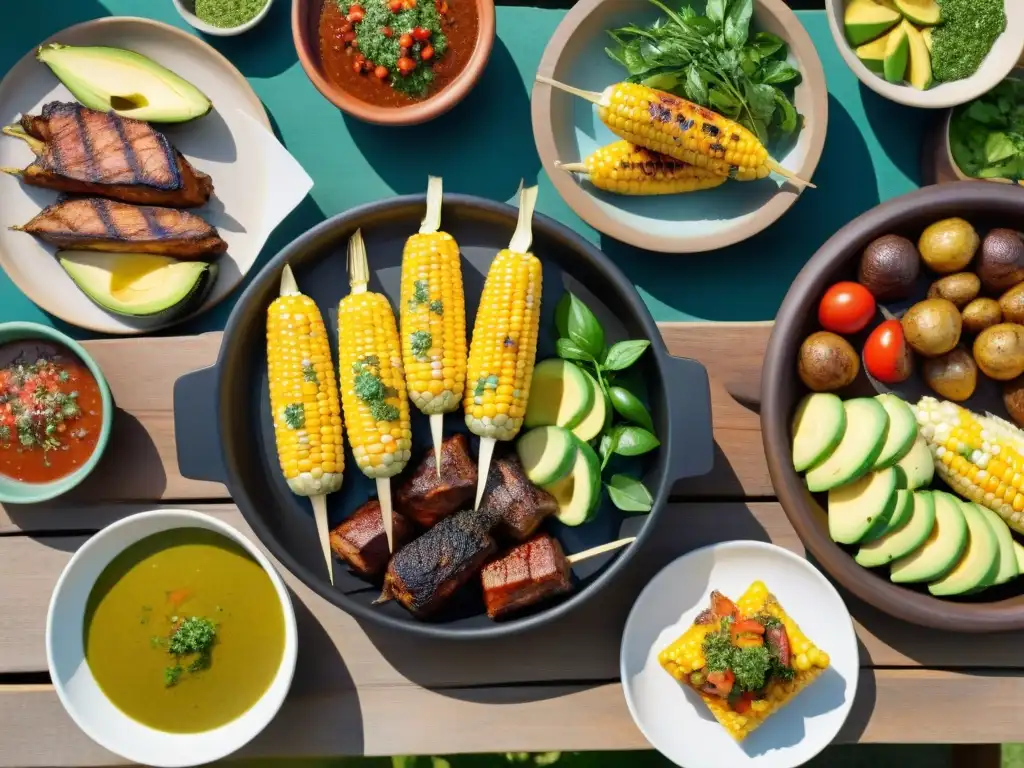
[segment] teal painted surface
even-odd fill
[[[937,115],[888,103],[861,85],[844,64],[831,37],[824,11],[797,12],[819,49],[830,89],[828,135],[822,160],[814,179],[819,189],[808,191],[778,223],[749,241],[715,253],[672,257],[640,251],[600,235],[571,213],[540,169],[530,125],[529,92],[544,46],[565,11],[527,7],[498,7],[498,37],[487,71],[473,93],[450,113],[427,125],[411,128],[369,126],[343,115],[318,94],[298,64],[290,35],[289,0],[276,0],[270,15],[256,30],[237,38],[208,39],[245,74],[266,106],[280,138],[316,181],[311,195],[275,232],[261,257],[261,265],[289,241],[324,218],[360,204],[399,194],[421,192],[428,174],[443,175],[447,190],[509,201],[521,178],[540,180],[539,210],[568,225],[605,250],[631,278],[658,321],[772,319],[795,274],[830,235],[851,219],[882,201],[914,189],[918,185],[920,144],[925,130]],[[168,0],[51,0],[6,16],[0,28],[0,71],[6,71],[29,46],[70,24],[104,15],[144,15],[185,27]],[[0,273],[0,321],[27,320],[56,325],[79,339],[90,335],[56,322],[30,302]],[[217,309],[168,333],[194,333],[223,328],[234,296]]]

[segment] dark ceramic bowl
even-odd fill
[[[797,403],[808,392],[796,374],[798,347],[808,334],[818,329],[817,306],[827,286],[841,280],[855,280],[859,258],[868,242],[884,234],[901,234],[915,242],[928,224],[956,215],[970,221],[981,234],[994,227],[1016,227],[1024,217],[1024,189],[1003,185],[960,182],[925,188],[880,205],[848,224],[831,237],[796,277],[779,310],[763,366],[761,392],[761,426],[770,475],[779,500],[807,550],[836,581],[859,598],[890,615],[920,625],[951,631],[982,633],[1024,629],[1024,580],[1020,578],[970,597],[938,599],[923,589],[890,583],[885,569],[866,569],[857,564],[849,552],[829,539],[826,512],[792,467],[790,423]],[[975,411],[989,410],[1005,417],[997,386],[979,374],[978,392],[963,405]],[[894,390],[911,403],[930,392],[916,374]],[[869,382],[863,374],[844,396],[871,395],[884,390]],[[902,308],[923,298],[929,277],[922,268],[922,282],[910,301],[886,307],[898,315]],[[859,350],[864,338],[850,339]],[[937,476],[933,487],[943,486]]]

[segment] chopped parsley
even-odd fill
[[[164,674],[165,687],[172,687],[177,684],[184,671],[183,667],[180,665],[165,667]]]
[[[386,402],[387,398],[398,395],[393,389],[386,387],[380,377],[380,362],[377,356],[370,355],[353,364],[352,368],[355,375],[354,382],[354,390],[357,396],[370,407],[371,415],[374,421],[393,421],[398,419],[400,415],[399,409],[395,406]]]
[[[429,286],[427,280],[418,280],[414,282],[414,292],[412,297],[409,302],[410,308],[414,309],[425,303],[429,303]]]
[[[702,648],[708,670],[712,672],[731,670],[735,676],[735,687],[741,691],[757,691],[763,688],[770,677],[776,674],[776,670],[785,670],[765,645],[741,648],[733,645],[731,637],[732,619],[726,618],[721,621],[720,630],[706,635]],[[789,677],[778,676],[791,680],[793,670],[789,670]]]
[[[82,415],[77,391],[65,392],[60,387],[71,380],[70,374],[58,364],[59,356],[50,359],[42,358],[30,363],[22,359],[0,370],[0,448],[15,448],[19,450],[42,450],[44,464],[50,466],[46,454],[55,450],[68,448],[61,438],[83,438],[87,433],[83,430],[68,429],[68,424]]]
[[[284,409],[283,416],[285,423],[289,429],[295,430],[302,429],[305,424],[305,415],[303,405],[299,403],[293,403],[288,405]]]
[[[314,365],[310,362],[305,362],[302,367],[303,377],[306,382],[318,383],[318,377]]]
[[[443,57],[448,47],[448,40],[442,29],[441,14],[434,0],[420,0],[402,3],[398,12],[392,11],[389,3],[382,0],[368,0],[362,4],[364,16],[355,26],[358,50],[374,66],[382,65],[388,69],[388,81],[395,90],[412,97],[422,97],[426,95],[435,77],[433,65]],[[415,64],[413,70],[402,75],[398,63],[403,54],[400,43],[403,34],[411,34],[415,28],[422,28],[430,33],[427,40],[414,39],[412,46],[405,51],[405,57]],[[337,0],[343,13],[349,9],[350,0]],[[384,33],[385,28],[391,31],[390,36]]]
[[[439,316],[443,316],[443,303],[439,298],[430,302],[430,311],[435,314]]]
[[[212,650],[216,640],[217,630],[213,622],[204,618],[192,617],[181,621],[166,643],[166,651],[175,657],[175,663],[165,668],[164,673],[165,686],[171,687],[177,684],[186,670],[193,674],[209,668],[212,662]],[[161,638],[153,638],[153,647],[165,647]],[[182,665],[187,659],[187,666]]]
[[[412,354],[418,358],[425,358],[432,347],[432,335],[426,331],[415,331],[410,335]]]

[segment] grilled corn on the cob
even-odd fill
[[[964,498],[983,505],[996,512],[1012,530],[1024,534],[1024,432],[1012,424],[991,414],[982,416],[952,402],[923,397],[913,408],[919,427],[919,433],[926,441],[933,457],[936,471],[953,490]]]
[[[714,188],[725,183],[727,178],[710,171],[633,144],[624,139],[594,151],[582,163],[560,163],[558,167],[568,172],[586,174],[591,184],[599,189],[622,195],[658,195],[683,193]]]
[[[411,426],[399,337],[394,313],[387,299],[381,294],[368,291],[369,272],[366,251],[361,233],[358,229],[349,241],[348,262],[351,293],[340,301],[338,311],[339,337],[339,371],[342,402],[350,443],[357,466],[368,477],[375,479],[389,546],[392,540],[390,478],[403,470],[411,456]]]
[[[632,143],[723,176],[742,181],[765,178],[773,171],[802,186],[814,186],[807,181],[797,178],[771,158],[756,136],[739,124],[712,111],[669,93],[657,90],[644,85],[624,82],[611,85],[600,93],[577,89],[538,74],[537,81],[586,99],[597,105],[599,118],[616,135]]]
[[[410,399],[430,420],[437,470],[440,476],[443,414],[456,410],[461,402],[465,386],[467,358],[465,303],[459,246],[451,235],[441,230],[442,178],[430,177],[428,181],[427,208],[420,230],[408,239],[403,252],[400,309],[403,359]]]
[[[322,546],[332,581],[333,573],[324,496],[340,489],[343,480],[344,456],[341,412],[328,338],[321,313],[311,298],[300,293],[290,268],[286,265],[282,275],[280,296],[270,304],[267,314],[267,352],[270,399],[279,462],[289,488],[298,495],[311,497]]]
[[[487,478],[495,440],[512,440],[521,428],[526,408],[536,355],[542,291],[542,267],[539,259],[531,253],[533,212],[536,203],[537,187],[528,187],[520,190],[518,223],[509,246],[497,255],[489,268],[475,321],[469,356],[464,404],[466,423],[470,431],[482,438],[478,461],[479,472],[476,506],[480,503]]]
[[[773,678],[765,687],[763,699],[753,701],[745,714],[734,711],[727,700],[700,690],[697,691],[716,719],[737,741],[741,741],[773,714],[792,700],[827,668],[830,662],[828,654],[815,646],[781,607],[762,581],[755,581],[736,604],[742,617],[751,617],[766,613],[782,621],[789,639],[794,673],[791,682]],[[659,663],[674,679],[689,685],[691,673],[704,669],[703,644],[707,635],[720,629],[718,621],[707,624],[694,624],[679,638],[659,653]]]

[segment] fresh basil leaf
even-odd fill
[[[580,299],[568,291],[568,305],[565,320],[568,339],[577,347],[591,357],[596,359],[603,355],[605,348],[605,338],[604,331],[598,320],[587,306]],[[558,323],[558,311],[556,307],[556,328]]]
[[[618,509],[628,512],[648,512],[652,509],[654,501],[653,496],[642,482],[632,477],[622,474],[617,474],[612,476],[607,484],[610,499]]]
[[[787,134],[793,133],[799,127],[799,116],[794,107],[786,95],[780,90],[775,88],[774,98],[778,108],[776,112],[777,123],[782,131]]]
[[[691,64],[688,70],[687,80],[685,84],[685,92],[688,99],[702,105],[707,104],[709,100],[708,90],[700,69],[696,64]]]
[[[773,60],[768,62],[762,69],[761,76],[761,83],[766,84],[778,85],[792,81],[800,77],[799,71],[786,61]]]
[[[761,63],[762,59],[756,49],[748,46],[740,52],[740,67],[746,77],[754,77]]]
[[[769,142],[767,126],[766,122],[762,119],[758,118],[754,118],[751,123],[750,128],[752,131],[763,145],[767,145]]]
[[[756,33],[752,39],[750,47],[754,48],[762,58],[768,58],[773,56],[783,49],[785,45],[784,41],[777,36],[771,33],[762,31]]]
[[[605,48],[606,55],[614,61],[628,70],[628,66],[624,54],[625,46],[619,46],[617,49]]]
[[[716,88],[710,91],[710,106],[721,114],[732,119],[735,119],[741,108],[740,104],[729,92]]]
[[[763,84],[756,84],[748,81],[745,85],[744,92],[745,97],[755,119],[759,119],[766,124],[770,123],[775,110],[775,90],[772,86]]]
[[[629,340],[616,343],[610,347],[602,363],[602,369],[612,371],[618,371],[629,367],[637,360],[650,345],[650,340]]]
[[[734,48],[740,49],[746,44],[753,7],[753,0],[733,0],[727,12],[724,22],[725,39],[728,44]]]
[[[592,361],[595,359],[588,352],[582,349],[572,341],[568,339],[561,338],[556,341],[556,351],[559,357],[565,360],[580,361]]]
[[[670,91],[678,85],[678,77],[672,74],[663,72],[648,77],[643,80],[643,84],[651,88],[666,91]]]
[[[609,460],[614,453],[617,446],[618,436],[621,430],[616,428],[602,436],[599,444],[598,451],[601,461],[601,470],[603,471]]]
[[[614,452],[619,455],[626,456],[638,456],[649,452],[660,446],[660,441],[650,432],[640,427],[627,425],[615,428],[618,432]]]
[[[728,0],[708,0],[705,11],[706,16],[711,20],[719,24],[723,23],[725,18]]]
[[[687,26],[702,37],[711,35],[715,33],[717,26],[715,22],[705,16],[695,16],[687,22]]]
[[[651,417],[643,403],[628,390],[618,386],[611,386],[608,390],[608,395],[614,409],[624,418],[644,428],[650,432],[655,433]]]

